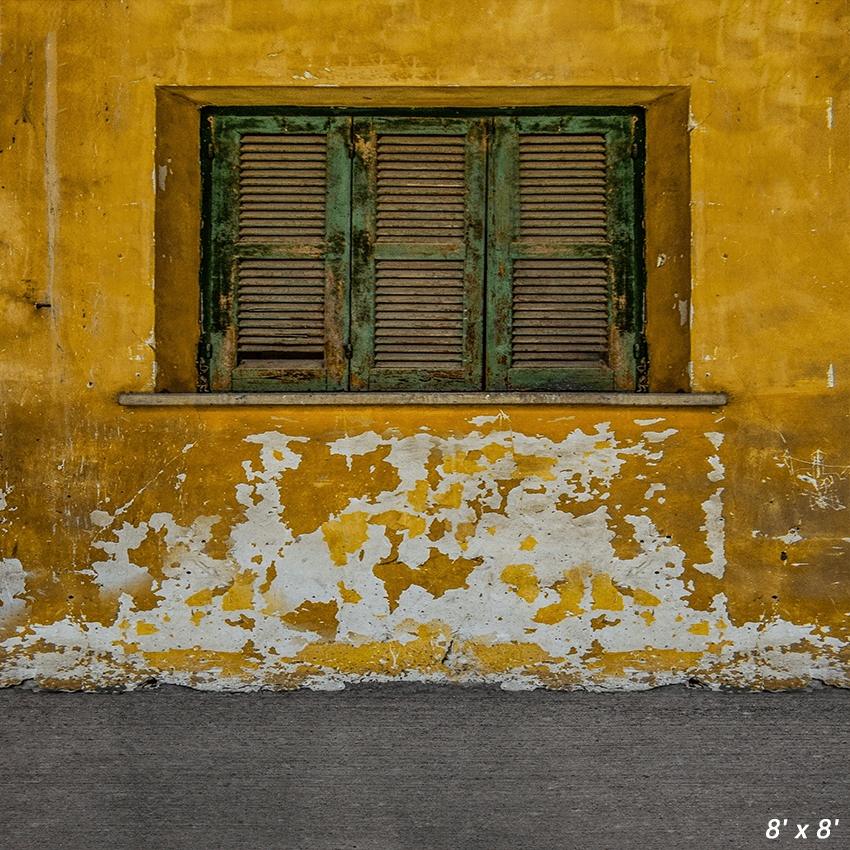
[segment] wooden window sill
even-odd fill
[[[643,407],[715,407],[727,404],[727,395],[723,393],[647,393],[625,392],[360,392],[328,393],[221,392],[217,393],[120,393],[117,401],[121,406],[142,407],[201,406],[338,406],[361,405],[385,406],[434,405],[565,405]]]

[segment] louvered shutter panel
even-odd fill
[[[482,317],[484,266],[485,171],[484,120],[425,118],[375,118],[355,119],[353,238],[352,345],[351,388],[365,390],[456,390],[481,388],[482,375]]]
[[[487,387],[493,389],[608,390],[635,388],[635,346],[640,325],[635,230],[635,179],[632,155],[632,117],[620,116],[497,117],[495,121],[490,190],[490,219],[488,277],[488,338]]]
[[[337,390],[347,388],[347,363],[344,352],[348,313],[350,206],[350,157],[348,151],[350,121],[347,117],[214,116],[213,200],[211,218],[213,254],[208,326],[212,327],[211,389],[245,390]]]

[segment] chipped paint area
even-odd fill
[[[712,452],[704,472],[685,491],[664,483],[685,450],[678,430],[651,419],[634,438],[620,438],[608,422],[569,432],[561,440],[515,432],[506,416],[473,419],[473,431],[453,439],[422,431],[401,437],[369,430],[323,442],[272,430],[247,436],[243,443],[252,449],[222,502],[238,506],[226,521],[220,514],[201,514],[183,525],[165,510],[132,520],[132,500],[112,513],[100,507],[92,512],[92,560],[85,572],[113,613],[100,624],[64,618],[45,624],[29,623],[2,641],[11,677],[28,677],[26,658],[37,648],[40,673],[58,681],[138,680],[150,677],[204,687],[333,686],[356,680],[498,681],[505,687],[641,687],[675,681],[732,661],[744,646],[786,646],[812,637],[812,627],[775,621],[754,632],[751,624],[733,627],[724,594],[700,587],[706,577],[722,578],[725,569],[724,468],[718,453],[724,435],[709,431],[704,438]],[[24,569],[14,560],[0,589],[3,615],[21,611]],[[191,488],[203,465],[188,473],[174,465],[160,476]]]
[[[850,351],[846,334],[850,157],[846,0],[515,1],[482,16],[476,4],[379,2],[288,3],[286,16],[265,0],[104,3],[3,1],[0,254],[4,334],[0,418],[0,685],[33,678],[50,687],[134,686],[150,678],[208,688],[335,688],[360,679],[499,682],[505,688],[637,688],[694,678],[709,685],[775,688],[822,681],[850,686],[850,457],[847,440]],[[726,392],[723,415],[709,409],[513,405],[500,415],[495,406],[179,407],[134,410],[115,403],[122,392],[190,392],[198,387],[200,181],[197,126],[201,104],[376,107],[579,107],[640,106],[646,110],[645,215],[647,386],[652,392]]]

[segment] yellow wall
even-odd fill
[[[208,688],[331,687],[366,678],[501,682],[505,687],[631,688],[687,680],[755,687],[798,685],[814,678],[848,686],[850,498],[848,290],[848,3],[843,0],[490,0],[486,2],[342,0],[6,0],[0,20],[0,77],[0,284],[3,301],[0,682],[33,679],[54,687],[134,686],[151,678]],[[688,124],[668,115],[649,147],[652,205],[673,203],[676,215],[650,211],[647,264],[656,389],[674,388],[683,380],[677,347],[688,346],[692,390],[729,392],[728,406],[700,409],[572,407],[126,408],[115,402],[119,392],[142,392],[162,389],[191,382],[192,309],[197,300],[196,110],[199,103],[413,102],[401,87],[419,87],[440,101],[486,106],[516,87],[516,102],[646,102],[657,117],[666,93],[688,109]],[[690,142],[690,176],[679,166]]]

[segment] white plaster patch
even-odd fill
[[[112,521],[113,517],[109,512],[101,510],[95,510],[90,512],[90,518],[93,524],[101,528],[106,528]]]
[[[260,434],[246,436],[243,441],[261,445],[260,458],[262,466],[260,471],[253,472],[254,477],[260,477],[264,480],[270,480],[284,470],[297,468],[301,459],[299,455],[289,448],[289,444],[293,442],[309,442],[309,438],[288,436],[277,431],[267,431]],[[251,469],[250,465],[243,464],[247,471]]]
[[[721,461],[719,455],[716,454],[706,457],[713,470],[706,475],[711,482],[718,482],[723,480],[725,476],[725,467]],[[716,451],[723,442],[725,435],[719,432],[706,432],[705,436],[711,441]]]
[[[725,466],[720,461],[718,456],[714,455],[707,458],[712,467],[712,471],[707,474],[709,481],[716,482],[723,480],[725,476]]]
[[[491,423],[498,421],[504,415],[500,413],[499,415],[486,415],[470,418],[470,423],[479,427]]]
[[[804,537],[799,534],[799,528],[792,528],[788,534],[776,537],[775,539],[780,540],[789,545],[799,542],[805,539]]]
[[[725,488],[718,488],[702,505],[707,522],[700,529],[706,532],[706,545],[712,554],[712,560],[705,564],[694,564],[695,568],[720,578],[724,575],[726,563],[725,554],[725,521],[722,513],[723,509],[721,494]]]
[[[4,618],[13,613],[17,613],[25,607],[25,601],[21,597],[26,591],[26,575],[21,561],[15,558],[0,559],[0,618]]]
[[[339,454],[345,456],[349,470],[351,470],[352,456],[367,454],[373,452],[380,446],[385,444],[386,440],[376,432],[369,431],[356,435],[339,438],[330,444],[329,450],[331,454]]]
[[[719,449],[720,445],[723,443],[725,436],[722,432],[706,432],[705,436],[711,441],[715,448],[715,449]]]
[[[134,527],[125,521],[121,527],[110,529],[118,540],[112,541],[97,540],[92,542],[92,547],[101,549],[109,556],[108,560],[93,562],[91,566],[94,573],[94,581],[107,593],[116,591],[124,587],[131,586],[149,576],[147,569],[130,562],[128,550],[139,546],[148,534],[149,528],[147,522]]]
[[[679,432],[675,429],[671,428],[661,432],[648,431],[643,432],[643,436],[648,442],[655,443],[665,440],[674,434]]]
[[[652,483],[644,494],[644,499],[648,501],[653,498],[656,493],[666,490],[666,485],[659,483]]]

